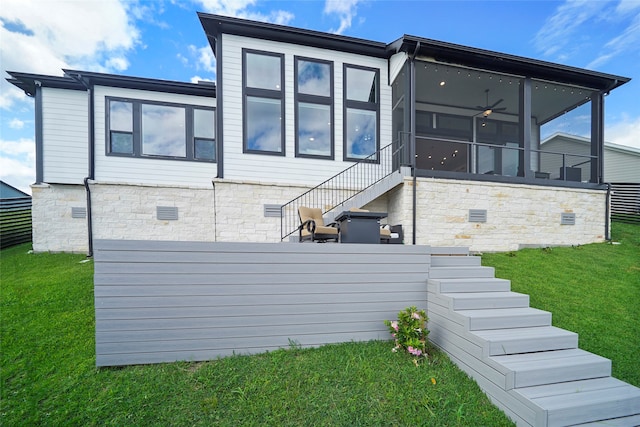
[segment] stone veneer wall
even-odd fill
[[[417,182],[417,244],[436,246],[467,246],[473,251],[510,251],[525,246],[575,245],[604,241],[606,191],[602,191],[453,180],[419,178]],[[307,191],[306,187],[223,180],[215,180],[211,188],[176,187],[91,183],[94,239],[158,240],[226,242],[280,242],[280,218],[264,217],[264,204],[282,204]],[[33,185],[33,238],[35,251],[62,251],[87,252],[87,218],[71,218],[72,207],[86,208],[86,192],[82,185],[45,185]],[[412,179],[407,177],[403,184],[363,207],[371,211],[388,211],[387,223],[403,225],[406,245],[412,243]],[[178,220],[157,220],[156,206],[178,207]],[[468,221],[469,209],[487,209],[487,223],[472,223]],[[560,225],[560,215],[565,212],[573,212],[576,216],[576,225]]]
[[[264,204],[282,204],[307,191],[306,187],[254,183],[224,180],[215,180],[211,188],[153,186],[100,183],[91,183],[93,238],[101,239],[251,242],[280,242],[280,218],[264,217]],[[87,219],[71,218],[71,207],[86,207],[86,192],[82,185],[52,185],[33,186],[33,204],[34,250],[39,252],[46,251],[88,252]],[[178,220],[157,220],[157,206],[178,208]]]
[[[40,184],[31,186],[32,194],[32,206],[33,250],[37,252],[44,252],[48,251],[57,252],[87,252],[88,248],[87,233],[87,218],[72,218],[72,208],[81,208],[86,209],[86,193],[83,185],[56,185]]]
[[[454,180],[419,178],[417,182],[417,244],[436,246],[465,246],[474,251],[509,251],[528,246],[553,246],[586,244],[605,241],[606,191],[592,190]],[[405,216],[405,242],[411,242],[412,234],[411,224],[412,182],[408,177],[403,188],[403,195],[396,197],[396,202],[402,205]],[[488,220],[484,223],[469,223],[469,209],[486,209]],[[561,213],[575,213],[575,225],[560,225]]]

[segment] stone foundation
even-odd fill
[[[436,246],[465,246],[474,251],[510,251],[525,246],[549,246],[585,244],[604,241],[606,191],[451,180],[419,178],[417,182],[417,244]],[[264,204],[280,205],[307,191],[306,187],[223,180],[215,180],[210,188],[152,186],[98,183],[91,183],[93,239],[159,240],[229,242],[280,242],[280,217],[265,217]],[[86,191],[82,185],[45,185],[33,185],[33,231],[34,251],[88,252],[87,218],[73,218],[73,208],[86,209]],[[405,244],[412,244],[412,219],[413,183],[410,177],[402,184],[364,207],[371,210],[388,212],[387,223],[403,225]],[[158,206],[177,208],[177,220],[157,219]],[[469,222],[469,209],[486,209],[487,222]],[[575,213],[575,225],[560,225],[561,213]]]

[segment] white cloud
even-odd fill
[[[0,140],[0,179],[25,192],[30,194],[30,190],[29,185],[35,181],[35,143],[33,139],[22,139],[15,141]]]
[[[626,116],[620,121],[614,123],[608,124],[605,129],[605,141],[617,144],[634,147],[640,149],[640,117],[633,118]]]
[[[0,15],[0,56],[1,60],[0,67],[5,70],[58,75],[62,74],[61,68],[76,68],[97,71],[108,72],[113,70],[122,71],[128,66],[126,54],[132,50],[139,41],[140,35],[138,30],[130,19],[130,11],[135,7],[135,3],[122,0],[78,1],[41,1],[3,0]],[[21,96],[18,91],[2,79],[0,106],[9,109]]]
[[[210,82],[214,82],[215,84],[215,79],[211,79],[202,77],[198,75],[191,77],[190,82],[193,83],[197,83],[203,81]]]
[[[256,5],[257,0],[198,0],[206,12],[216,14],[241,18],[284,25],[288,24],[294,19],[294,15],[288,11],[280,10],[272,11],[266,14],[249,10],[249,8]]]
[[[332,29],[331,32],[338,34],[343,34],[347,29],[351,27],[352,21],[356,16],[358,3],[362,3],[362,0],[326,0],[324,11],[325,14],[334,14],[338,16],[340,20],[340,25],[338,29]]]
[[[9,127],[12,129],[16,129],[18,130],[23,128],[25,123],[21,120],[16,118],[13,118],[9,123]]]
[[[554,14],[548,18],[534,38],[534,44],[536,48],[546,56],[566,57],[569,49],[577,49],[576,41],[573,36],[578,30],[580,26],[591,19],[599,17],[603,8],[607,6],[607,2],[586,0],[568,0],[557,8]]]
[[[640,10],[634,12],[630,9],[624,8],[618,13],[623,13],[626,18],[632,17],[629,23],[621,33],[606,43],[602,49],[604,53],[588,64],[586,68],[596,68],[604,64],[614,57],[623,54],[629,54],[635,51],[640,51]],[[635,4],[640,5],[640,1]]]

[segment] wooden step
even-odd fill
[[[601,421],[603,423],[596,425],[625,425],[632,426],[640,417],[640,389],[611,377],[606,378],[551,384],[513,389],[512,393],[530,401],[535,405],[540,421],[544,421],[540,425],[556,426],[577,425]],[[622,418],[622,420],[613,420],[616,418]],[[606,420],[611,420],[610,424]]]
[[[508,291],[506,292],[480,292],[458,293],[448,293],[440,294],[441,297],[449,301],[449,305],[452,310],[464,310],[487,309],[509,308],[528,307],[530,300],[529,295]]]
[[[605,377],[611,377],[611,360],[602,357],[577,348],[576,349],[562,350],[499,356],[490,357],[487,362],[496,369],[506,375],[506,389],[526,387]]]
[[[432,256],[469,256],[469,247],[430,247],[430,252]]]
[[[446,278],[436,279],[431,277],[428,281],[428,288],[431,287],[433,292],[444,293],[462,293],[471,292],[475,293],[480,292],[503,292],[510,291],[510,281],[505,279],[500,279],[491,277],[483,278]]]
[[[463,316],[466,320],[466,326],[469,331],[498,329],[522,328],[535,327],[550,326],[552,317],[550,312],[528,307],[522,308],[485,309],[475,310],[458,310],[451,314],[454,316]]]
[[[431,267],[429,270],[429,278],[435,279],[446,278],[494,278],[494,267],[472,266],[470,267]]]
[[[483,346],[483,353],[485,357],[503,355],[567,349],[577,348],[578,344],[578,334],[551,326],[538,327],[506,329],[484,330],[474,331],[470,333],[479,338]]]
[[[462,266],[481,266],[481,258],[476,256],[435,256],[431,258],[431,267],[439,267]]]

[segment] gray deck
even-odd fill
[[[488,276],[489,269],[480,266],[480,257],[450,257],[432,256],[428,286],[429,339],[445,351],[457,365],[475,379],[495,404],[502,409],[520,426],[560,426],[577,425],[632,426],[640,425],[640,389],[611,377],[611,361],[580,349],[577,334],[551,326],[551,313],[530,308],[528,296],[511,292],[509,282]]]
[[[305,347],[340,342],[390,338],[383,320],[395,319],[398,311],[410,305],[426,306],[426,282],[429,265],[429,248],[397,245],[357,245],[357,253],[353,245],[325,244],[304,245],[282,244],[119,241],[97,240],[95,246],[96,362],[98,366],[152,363],[186,360],[206,360],[233,354],[249,354],[286,347],[293,343]]]
[[[494,278],[494,269],[481,266],[479,257],[469,256],[466,249],[392,245],[210,243],[97,240],[95,248],[96,362],[98,366],[205,360],[238,353],[251,354],[296,344],[305,347],[340,342],[390,338],[382,320],[395,318],[399,310],[412,305],[428,308],[430,340],[444,350],[452,360],[475,380],[495,404],[520,426],[640,426],[640,389],[611,377],[611,361],[578,348],[578,334],[551,326],[551,313],[529,307],[529,296],[510,291],[510,281]]]

